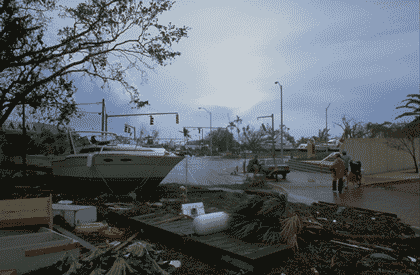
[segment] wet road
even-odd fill
[[[355,188],[351,185],[349,190],[345,190],[343,194],[333,193],[331,176],[327,174],[317,174],[293,171],[287,175],[287,180],[274,184],[284,189],[289,195],[289,201],[296,202],[301,202],[309,204],[316,201],[322,201],[359,207],[396,214],[404,222],[414,226],[420,227],[420,183],[397,184],[378,187],[369,187]],[[229,176],[229,173],[237,166],[242,169],[243,160],[215,159],[211,159],[207,157],[190,157],[188,160],[188,184],[209,186],[223,184],[227,185],[235,183],[232,179],[233,177],[240,181],[240,177]],[[161,184],[173,182],[185,183],[185,165],[187,160],[185,159],[178,164],[164,180]],[[225,168],[228,172],[224,173]]]
[[[216,158],[212,159],[208,157],[186,157],[186,158],[173,168],[173,169],[162,182],[162,184],[167,183],[175,182],[182,183],[186,183],[186,163],[188,160],[188,167],[187,180],[188,184],[201,185],[207,186],[225,184],[233,184],[234,182],[228,179],[222,175],[223,169],[232,169],[238,166],[241,170],[243,160],[236,160]]]
[[[368,186],[363,186],[359,188],[351,186],[341,194],[332,192],[332,180],[330,175],[326,174],[314,174],[302,172],[291,172],[286,181],[276,184],[288,192],[290,201],[294,201],[308,203],[315,201],[321,201],[346,205],[370,209],[384,212],[397,214],[400,219],[405,223],[415,226],[420,227],[420,201],[419,197],[420,191],[420,183],[415,183],[397,184],[380,187]]]

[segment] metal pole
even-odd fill
[[[209,112],[210,114],[210,143],[211,155],[212,157],[212,134],[211,136],[212,128],[212,119],[211,112]]]
[[[227,132],[227,140],[228,138],[228,130],[229,124],[226,128]],[[226,141],[227,145],[227,152],[229,153],[228,145],[228,141]],[[229,123],[229,113],[228,115],[228,125]]]
[[[22,112],[23,110],[22,123],[23,128],[22,131],[24,144],[22,160],[23,162],[23,177],[26,177],[27,173],[27,161],[26,157],[27,143],[25,139],[26,139],[26,127],[25,120],[26,122],[25,111],[25,98],[24,96],[23,101]]]
[[[186,162],[186,176],[185,183],[187,184],[188,183],[187,179],[188,171],[188,155],[185,156]]]
[[[331,103],[330,103],[326,109],[326,131],[325,129],[326,133],[326,153],[328,153],[328,143],[327,132],[328,128],[327,119],[327,112],[329,107]]]
[[[109,115],[105,114],[105,130],[107,133],[108,129],[108,116]]]
[[[281,163],[284,164],[283,155],[283,119],[282,102],[282,85],[279,84],[281,89]]]
[[[275,146],[274,135],[275,137],[274,128],[274,114],[272,114],[272,140],[273,138],[272,142],[272,146],[273,156],[274,165],[277,166],[276,164],[275,155]]]
[[[104,115],[105,109],[105,100],[103,97],[102,104],[102,114],[101,127],[101,131],[104,131],[104,126],[105,120],[104,122],[105,113]],[[103,136],[103,133],[102,134]]]

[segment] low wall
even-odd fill
[[[375,138],[371,139],[366,138],[362,139],[346,139],[340,147],[340,152],[345,149],[353,160],[357,160],[361,161],[364,172],[366,175],[386,172],[406,170],[415,168],[414,161],[411,155],[407,151],[393,149],[384,143],[389,139],[383,138]],[[417,162],[419,162],[420,153],[419,139],[415,139],[415,151]]]

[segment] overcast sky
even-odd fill
[[[135,71],[131,71],[129,83],[136,86],[142,95],[142,100],[148,100],[151,105],[136,111],[129,107],[130,98],[119,85],[112,85],[110,90],[101,90],[101,81],[91,82],[89,78],[75,77],[78,90],[75,97],[78,103],[98,102],[105,98],[107,114],[117,114],[161,112],[178,112],[180,116],[180,125],[175,124],[175,116],[155,116],[155,126],[150,126],[148,117],[113,118],[109,119],[109,131],[122,134],[124,122],[140,128],[142,126],[151,133],[154,128],[160,131],[160,137],[173,138],[182,138],[182,127],[210,127],[210,118],[208,112],[197,109],[202,106],[212,113],[212,127],[224,127],[238,115],[243,119],[243,127],[249,124],[258,127],[263,122],[271,124],[271,119],[256,120],[258,116],[274,115],[276,128],[280,126],[281,102],[279,82],[283,88],[283,122],[296,139],[315,135],[326,126],[326,108],[331,103],[328,112],[328,126],[332,135],[341,135],[342,129],[332,124],[340,122],[343,115],[357,121],[370,122],[395,121],[395,117],[405,111],[395,109],[408,94],[419,93],[419,1],[328,0],[324,1],[288,0],[276,1],[214,0],[210,1],[194,0],[178,0],[171,11],[159,18],[159,24],[172,23],[179,27],[187,26],[191,28],[187,37],[172,48],[183,53],[171,65],[148,72],[148,82],[143,85]],[[77,122],[75,126],[81,130],[101,130],[99,115],[90,115],[85,123]],[[82,107],[88,111],[101,111],[101,106]],[[198,130],[192,130],[193,139],[199,138]]]

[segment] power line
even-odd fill
[[[102,102],[98,102],[94,103],[79,103],[75,105],[89,105],[98,104],[102,104]]]

